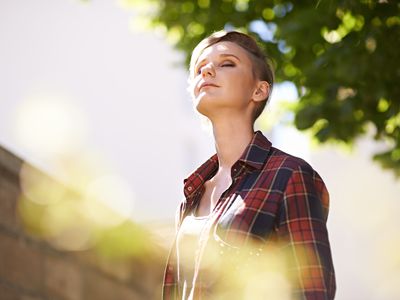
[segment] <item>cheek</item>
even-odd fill
[[[238,97],[243,98],[247,98],[251,97],[253,89],[253,83],[249,81],[251,80],[244,79],[247,77],[240,77],[233,80],[231,81],[230,90],[230,94],[236,95]]]
[[[243,91],[243,95],[244,93],[248,98],[253,96],[253,94],[256,84],[252,76],[254,76],[251,74],[249,74],[245,76],[242,78],[246,78],[241,82],[241,87]]]
[[[239,70],[233,72],[229,74],[229,78],[227,78],[230,83],[231,86],[238,89],[249,89],[253,86],[254,82],[253,76],[252,73],[251,73],[246,70],[240,69],[241,70],[237,69]]]

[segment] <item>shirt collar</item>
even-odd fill
[[[265,162],[269,153],[271,147],[271,143],[260,131],[256,131],[253,136],[252,140],[246,148],[241,156],[237,161],[240,162],[246,167],[247,166],[257,169],[261,169]],[[217,154],[215,154],[210,158],[188,177],[184,181],[184,192],[186,199],[192,197],[204,184],[218,169],[218,158]]]

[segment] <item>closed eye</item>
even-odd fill
[[[224,67],[234,67],[236,66],[234,62],[228,61],[226,62],[224,62],[219,66]],[[195,71],[195,74],[198,75],[200,74],[202,69],[204,65],[200,65]]]
[[[220,65],[223,67],[235,67],[235,64],[232,62],[224,62],[224,63]]]
[[[203,66],[199,66],[196,70],[195,72],[198,76],[201,72],[201,70]]]

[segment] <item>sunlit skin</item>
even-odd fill
[[[205,191],[200,201],[197,213],[200,216],[209,215],[221,195],[232,184],[231,171],[232,165],[237,161],[253,137],[254,130],[253,112],[258,102],[265,100],[269,92],[269,84],[265,81],[258,80],[254,75],[252,63],[247,52],[242,48],[234,43],[225,41],[213,45],[205,49],[199,57],[195,65],[192,83],[192,92],[197,110],[211,121],[217,154],[219,161],[219,168],[215,176],[205,183]]]

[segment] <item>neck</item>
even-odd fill
[[[233,164],[239,159],[243,152],[250,142],[254,133],[252,123],[242,119],[232,120],[226,119],[219,122],[212,122],[213,126],[213,131],[219,163],[219,171],[230,171]]]

